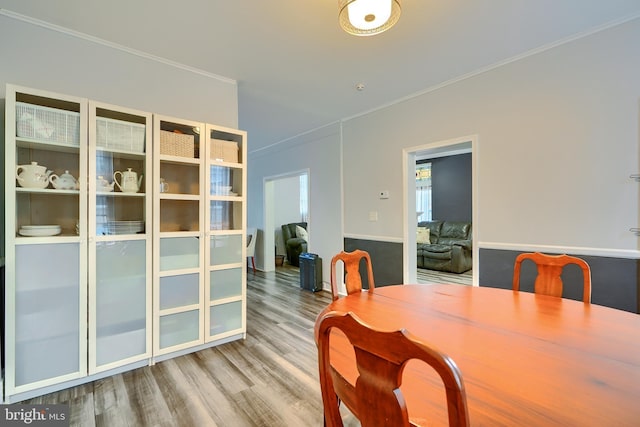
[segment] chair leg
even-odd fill
[[[255,257],[251,257],[251,260],[253,272],[255,275],[256,270],[255,265]]]

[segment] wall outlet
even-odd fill
[[[389,191],[387,190],[383,190],[379,192],[379,198],[382,199],[388,199],[389,197]]]
[[[369,214],[369,221],[377,221],[378,219],[378,212],[376,211],[370,211]]]

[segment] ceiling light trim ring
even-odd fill
[[[402,9],[401,6],[401,0],[389,0],[391,9],[389,17],[384,23],[372,28],[360,28],[355,26],[352,21],[371,22],[375,19],[375,14],[369,13],[363,13],[363,17],[350,19],[349,14],[350,9],[355,10],[349,7],[350,5],[355,6],[355,2],[362,2],[358,5],[368,6],[368,3],[374,3],[377,1],[367,0],[338,0],[339,20],[340,25],[344,31],[350,34],[358,36],[369,36],[381,33],[389,29],[397,23],[400,17]]]

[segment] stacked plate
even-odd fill
[[[61,233],[61,225],[38,225],[40,226],[32,225],[25,225],[19,229],[18,233],[23,236],[37,237],[48,236],[52,236],[57,235]]]
[[[109,235],[114,234],[135,234],[144,232],[144,221],[108,221],[103,224],[104,233]]]

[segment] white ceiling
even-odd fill
[[[337,23],[337,0],[88,0],[0,0],[1,8],[238,81],[240,127],[248,131],[252,150],[272,144],[321,126],[365,112],[540,48],[640,16],[640,0],[402,0],[403,10],[399,23],[385,34],[369,37],[355,37],[342,32]],[[362,92],[354,88],[360,82],[366,85]]]

